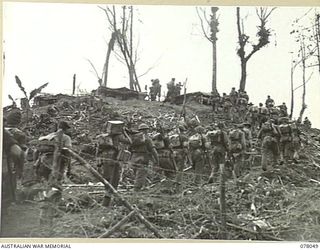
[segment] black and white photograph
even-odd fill
[[[135,5],[87,3],[3,2],[2,77],[1,131],[2,135],[1,208],[1,238],[50,238],[214,240],[266,242],[298,241],[309,242],[314,249],[320,241],[320,115],[319,111],[320,81],[320,6],[290,6],[150,5]]]

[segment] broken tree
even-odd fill
[[[212,91],[213,93],[217,93],[217,64],[216,62],[217,58],[216,45],[217,37],[216,35],[218,31],[218,24],[219,24],[216,16],[216,12],[217,12],[219,8],[217,7],[211,7],[211,10],[210,21],[208,20],[205,9],[203,8],[196,8],[197,13],[200,20],[202,30],[205,37],[212,45]],[[207,32],[204,26],[204,21],[207,23],[210,28],[210,34]],[[201,11],[202,13],[199,12]]]
[[[266,26],[268,20],[271,14],[275,8],[268,10],[268,8],[261,7],[256,9],[256,13],[259,19],[260,23],[258,27],[257,36],[259,40],[257,44],[252,45],[253,49],[246,55],[245,49],[247,44],[250,43],[249,40],[250,37],[244,33],[244,28],[242,24],[242,28],[240,22],[242,22],[240,14],[240,7],[237,7],[237,13],[236,11],[237,19],[238,41],[240,47],[237,51],[237,53],[240,58],[241,64],[241,73],[240,86],[239,88],[241,91],[245,91],[246,84],[247,68],[247,63],[252,56],[254,54],[263,47],[267,45],[270,41],[269,42],[270,34],[270,29],[267,29]]]
[[[134,89],[137,91],[141,92],[141,89],[139,83],[138,77],[136,71],[137,53],[136,51],[134,55],[133,48],[133,7],[122,6],[122,13],[119,18],[120,18],[121,28],[118,27],[118,21],[117,14],[115,6],[112,6],[112,8],[106,7],[107,8],[98,7],[105,11],[109,25],[109,28],[112,32],[114,36],[119,48],[121,52],[121,58],[120,60],[124,62],[127,67],[129,75],[129,83],[130,89]]]

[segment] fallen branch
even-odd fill
[[[72,157],[79,161],[83,166],[93,174],[98,180],[102,182],[107,189],[118,199],[123,203],[123,205],[131,211],[136,211],[136,216],[149,230],[153,232],[156,237],[160,238],[164,238],[156,228],[143,216],[139,210],[132,205],[118,193],[118,192],[106,179],[102,177],[98,171],[94,169],[91,165],[80,156],[68,148],[63,148],[63,149],[68,151]]]
[[[266,238],[267,239],[278,241],[284,241],[283,239],[273,236],[261,233],[262,232],[257,232],[246,228],[235,225],[231,223],[226,223],[227,226],[237,229],[248,232],[254,234],[260,234]]]

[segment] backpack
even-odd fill
[[[233,130],[231,131],[229,136],[231,141],[240,141],[241,137],[240,136],[240,131],[238,130]]]
[[[132,141],[132,145],[133,147],[142,146],[144,144],[145,144],[146,139],[144,134],[141,132],[133,134],[131,136]]]
[[[196,134],[192,136],[189,139],[189,146],[193,149],[197,149],[201,147],[202,145],[201,135],[200,134]]]
[[[181,141],[180,139],[180,135],[178,134],[174,134],[170,136],[169,139],[172,146],[172,147],[179,148],[177,147],[181,147],[183,146]]]
[[[153,142],[154,144],[156,149],[163,149],[165,147],[164,140],[161,138],[159,138],[159,133],[155,135],[155,138],[153,138]]]
[[[213,143],[218,143],[222,142],[222,134],[220,130],[215,130],[213,131],[209,131],[207,134],[207,136],[210,142],[211,141]]]
[[[259,112],[259,108],[256,106],[254,106],[250,108],[251,113],[258,113]]]
[[[100,149],[104,150],[105,149],[117,149],[117,145],[115,145],[115,143],[113,139],[110,134],[106,133],[107,134],[102,134],[98,136],[97,137],[97,141],[99,148]]]
[[[268,109],[264,107],[261,107],[260,113],[266,115],[268,114]]]
[[[290,133],[291,131],[290,125],[286,124],[282,124],[284,125],[280,125],[279,127],[281,134],[285,135]]]
[[[272,125],[268,122],[264,122],[266,123],[263,123],[261,129],[263,130],[261,131],[267,132],[271,132],[272,130]]]
[[[46,136],[43,136],[38,139],[38,142],[37,147],[39,152],[42,153],[47,153],[51,152],[53,153],[55,149],[55,141],[54,139],[56,135],[55,133],[52,133]]]
[[[238,104],[242,105],[246,105],[247,104],[247,100],[244,98],[239,98],[238,100]]]

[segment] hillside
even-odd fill
[[[227,221],[227,240],[271,240],[320,241],[320,131],[316,129],[307,130],[302,127],[302,138],[303,144],[299,162],[280,166],[265,172],[261,170],[259,153],[253,166],[235,182],[229,173],[226,185]],[[104,208],[99,204],[104,192],[103,186],[82,166],[72,159],[72,177],[64,182],[63,200],[57,207],[58,214],[54,221],[53,227],[39,226],[38,222],[40,210],[39,192],[44,186],[32,183],[32,162],[27,163],[23,185],[19,187],[19,202],[11,206],[3,228],[2,237],[83,237],[93,238],[98,237],[122,219],[129,211],[116,199],[111,208]],[[167,239],[221,239],[221,233],[219,203],[219,182],[197,186],[193,184],[193,170],[184,172],[183,181],[178,192],[174,180],[162,178],[154,178],[153,169],[149,168],[148,189],[135,193],[132,189],[134,167],[128,163],[123,165],[123,172],[119,191],[131,204],[135,204],[143,214]],[[92,149],[94,145],[94,138],[101,132],[103,123],[111,119],[119,119],[128,122],[133,116],[135,125],[141,121],[152,124],[158,119],[173,127],[179,119],[181,106],[164,103],[135,100],[123,101],[108,97],[105,102],[94,100],[89,106],[90,98],[80,97],[73,99],[60,99],[56,105],[59,111],[55,118],[40,118],[41,114],[47,113],[47,106],[32,108],[32,114],[28,113],[31,122],[22,125],[31,139],[36,139],[41,135],[47,134],[54,120],[67,120],[72,126],[72,135],[74,151],[79,153],[93,166],[95,165]],[[113,238],[155,238],[155,236],[136,219],[131,219],[112,235]],[[194,102],[189,102],[186,107],[187,116],[197,115],[204,126],[224,119],[219,116],[212,116],[211,107]],[[203,183],[206,183],[209,175],[209,168],[203,176]],[[226,125],[229,129],[233,124],[226,121]],[[28,116],[24,111],[24,117]]]

